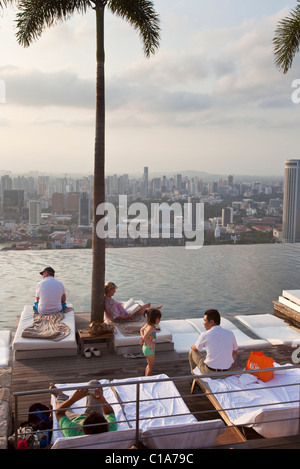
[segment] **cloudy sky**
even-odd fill
[[[106,173],[143,173],[143,166],[149,166],[149,172],[197,170],[221,174],[240,174],[283,175],[285,159],[300,157],[299,142],[300,104],[292,103],[293,81],[300,78],[300,56],[295,61],[292,69],[285,75],[275,69],[272,42],[277,22],[296,6],[297,1],[271,0],[154,0],[161,22],[161,39],[159,51],[149,59],[145,58],[138,33],[122,20],[114,16],[107,10],[105,19],[106,81]],[[83,16],[79,15],[44,32],[41,38],[26,49],[16,43],[14,26],[15,12],[7,8],[0,16],[0,171],[20,172],[25,171],[57,172],[89,174],[93,172],[95,88],[95,14],[93,10]]]

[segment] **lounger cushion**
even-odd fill
[[[250,337],[242,331],[234,324],[226,318],[221,318],[221,327],[230,330],[234,333],[239,349],[246,348],[258,348],[269,345],[268,340],[258,339],[254,339]],[[191,323],[197,330],[201,333],[205,331],[203,324],[203,318],[193,318],[185,320]]]
[[[127,430],[118,430],[114,432],[110,432],[91,435],[85,435],[76,437],[68,438],[58,438],[53,445],[51,449],[128,449],[136,444],[136,429],[129,429]]]
[[[118,326],[114,324],[116,331],[114,335],[114,344],[117,348],[118,347],[129,345],[139,345],[141,337],[140,334],[126,335],[124,335],[119,331]],[[157,331],[156,337],[156,341],[159,345],[159,343],[168,342],[172,342],[172,334],[165,328],[163,324],[160,324],[160,331]]]
[[[282,297],[283,297],[300,306],[300,290],[283,290],[282,293]]]
[[[255,315],[239,315],[235,318],[241,322],[259,337],[266,340],[272,344],[272,345],[289,344],[300,342],[300,333],[288,326],[284,321],[277,317],[271,314],[259,314]]]
[[[217,419],[217,420],[204,421],[185,425],[177,425],[165,427],[154,427],[147,430],[143,430],[142,435],[142,441],[145,446],[150,449],[195,449],[209,447],[213,445],[218,435],[224,431],[225,426],[222,420]]]
[[[185,319],[177,319],[173,320],[164,320],[160,323],[172,335],[175,350],[179,353],[188,353],[191,347],[197,340],[199,336],[197,329]]]
[[[204,383],[207,391],[213,394],[217,402],[213,404],[217,409],[225,412],[230,422],[234,425],[252,427],[261,435],[266,438],[279,437],[298,434],[299,426],[299,386],[300,372],[299,368],[284,368],[293,366],[291,364],[281,365],[274,363],[274,378],[268,382],[264,383],[254,376],[247,373],[238,375],[234,375],[224,379],[198,378],[200,385]],[[194,374],[201,376],[200,370],[195,367]]]
[[[30,350],[53,349],[60,349],[77,348],[76,338],[75,333],[75,316],[74,311],[70,311],[65,314],[63,321],[70,329],[70,334],[62,340],[58,341],[39,339],[35,339],[23,338],[22,333],[25,328],[31,326],[33,323],[34,317],[34,313],[32,305],[24,306],[13,342],[12,346],[13,350]]]
[[[279,296],[278,301],[281,304],[285,306],[286,306],[294,311],[300,313],[300,305],[296,303],[293,302],[293,301],[282,296]]]
[[[11,340],[11,331],[7,330],[4,330],[0,331],[0,367],[7,366],[8,366],[9,360],[9,356]]]

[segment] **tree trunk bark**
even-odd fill
[[[92,258],[92,280],[91,303],[91,321],[98,321],[103,322],[104,314],[104,294],[105,272],[105,238],[98,237],[96,231],[97,223],[102,216],[96,216],[96,210],[99,204],[105,204],[105,83],[104,64],[105,60],[104,49],[104,11],[105,3],[101,2],[96,2],[96,18],[97,40],[97,47],[96,52],[97,56],[96,85],[96,112],[95,135],[94,175],[93,223]]]

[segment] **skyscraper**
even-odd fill
[[[148,197],[148,167],[144,167],[143,181],[144,185],[143,189],[144,191],[144,197]]]
[[[65,213],[64,212],[65,200],[64,195],[65,194],[56,192],[52,194],[52,213],[61,214]]]
[[[79,225],[82,226],[89,226],[90,224],[90,201],[89,194],[85,192],[80,193],[79,206]]]
[[[300,160],[287,160],[285,164],[284,187],[283,210],[283,223],[282,242],[289,243],[293,243],[300,242]]]
[[[9,220],[18,220],[22,218],[22,210],[24,206],[24,190],[3,190],[3,205],[4,219]]]
[[[223,209],[222,210],[222,226],[224,227],[233,222],[233,211],[232,207],[228,207]]]
[[[36,200],[30,200],[29,203],[29,224],[31,229],[38,229],[40,225],[41,219],[41,205],[40,201]]]

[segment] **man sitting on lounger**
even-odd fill
[[[86,434],[94,434],[115,431],[117,430],[117,426],[115,414],[112,408],[105,398],[101,387],[94,387],[95,385],[99,384],[97,380],[92,380],[87,384],[94,389],[85,388],[77,389],[70,398],[52,384],[50,386],[51,393],[56,396],[57,406],[55,413],[57,419],[60,427],[65,437],[71,437],[80,436]],[[70,408],[74,403],[87,396],[87,401],[84,414],[79,414]]]
[[[204,326],[206,330],[205,332],[201,333],[196,343],[191,348],[189,355],[189,361],[192,374],[195,367],[196,367],[200,370],[201,374],[208,374],[229,371],[235,363],[238,349],[237,343],[234,335],[232,331],[224,329],[220,326],[221,319],[218,311],[214,309],[206,310],[204,317]],[[220,376],[214,376],[212,379],[220,378]],[[205,347],[205,353],[203,350]]]
[[[43,280],[39,282],[36,288],[36,302],[34,308],[37,311],[41,314],[50,314],[57,313],[61,311],[65,308],[66,296],[66,292],[63,283],[54,278],[55,272],[52,267],[47,267],[39,274],[43,276]]]

